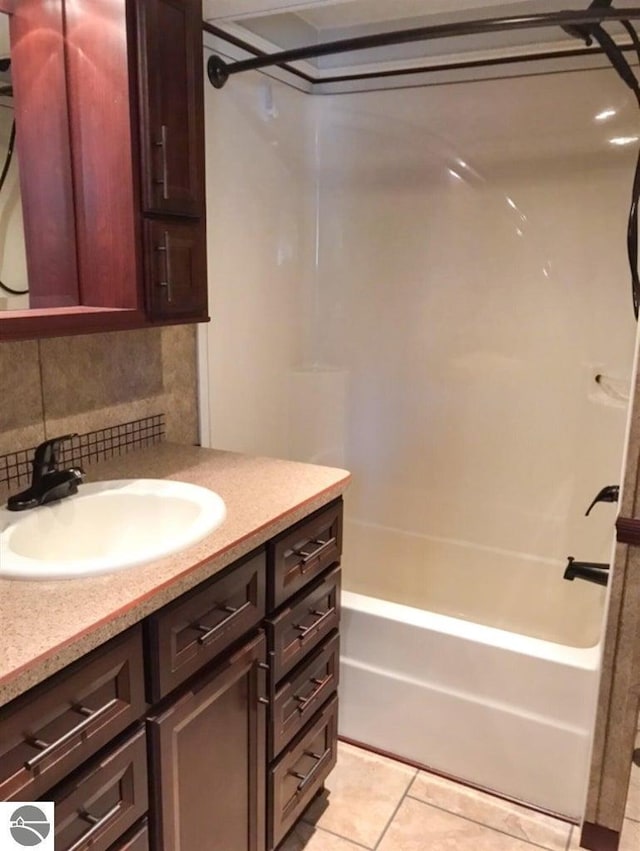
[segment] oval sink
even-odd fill
[[[215,492],[195,485],[167,480],[138,479],[103,482],[82,485],[78,494],[55,503],[17,514],[0,508],[0,577],[18,579],[63,579],[104,574],[150,562],[184,549],[200,540],[221,525],[227,515],[224,500]]]

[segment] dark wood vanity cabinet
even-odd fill
[[[339,660],[339,606],[342,500],[334,501],[154,613],[138,624],[0,709],[0,798],[13,801],[52,800],[56,803],[56,851],[274,851],[317,793],[336,761]],[[289,584],[292,593],[281,592],[283,576],[296,577]]]
[[[152,848],[168,851],[204,851],[230,848],[236,851],[265,851],[265,776],[266,650],[265,634],[261,633],[221,663],[210,669],[193,683],[168,709],[147,722],[150,742],[150,770],[154,781],[155,797],[152,805],[150,831]]]
[[[267,546],[268,610],[265,624],[269,645],[269,704],[267,798],[267,851],[274,851],[323,785],[337,758],[337,690],[339,677],[340,559],[342,548],[342,500],[338,500],[311,515],[272,540]]]
[[[147,812],[148,803],[147,753],[145,731],[139,727],[131,735],[111,748],[51,792],[47,799],[55,802],[55,851],[108,851],[116,841]]]

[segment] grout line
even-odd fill
[[[570,851],[571,843],[572,843],[573,835],[574,830],[579,829],[578,827],[574,825],[570,829],[567,841],[565,848],[565,851]]]
[[[638,824],[640,824],[640,818],[636,818],[628,815],[625,815],[625,819],[635,823]]]
[[[382,831],[374,847],[374,851],[379,848],[389,828],[393,822],[400,808],[408,795],[408,792],[417,776],[419,772],[417,768],[410,779],[400,800],[394,809],[392,814]]]
[[[544,849],[544,851],[554,851],[547,845],[543,845],[523,837],[518,836],[474,819],[460,813],[449,810],[442,806],[416,798],[410,795],[405,795],[413,800],[424,805],[438,810],[462,819],[496,833],[503,835],[534,847]],[[569,835],[570,840],[571,834],[572,826],[570,826]]]
[[[426,773],[431,777],[448,781],[464,789],[471,790],[490,797],[504,803],[522,808],[533,814],[545,816],[570,826],[574,825],[575,821],[554,811],[538,807],[518,798],[506,795],[490,788],[478,785],[448,773],[438,770],[431,766],[403,757],[398,756],[344,736],[339,735],[338,740],[357,749],[372,753],[391,761],[414,768]]]
[[[365,849],[365,851],[375,851],[369,846],[365,845],[358,841],[347,837],[332,830],[324,827],[315,826],[312,822],[304,822],[312,828],[315,833],[319,832],[323,834],[323,832],[348,842],[353,845],[359,848]]]

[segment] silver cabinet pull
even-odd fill
[[[307,543],[318,546],[314,549],[310,551],[301,549],[294,552],[301,557],[300,566],[303,568],[309,563],[321,555],[327,550],[337,544],[335,535],[327,540],[314,539]]]
[[[167,301],[171,304],[173,300],[172,295],[172,280],[171,257],[171,248],[169,232],[165,230],[163,233],[163,243],[155,247],[156,251],[164,254],[165,264],[165,279],[158,282],[159,287],[166,288],[167,294]]]
[[[98,818],[83,810],[78,816],[92,825],[67,851],[78,851],[92,841],[93,837],[104,828],[107,823],[115,816],[117,815],[121,808],[121,802],[117,802],[104,816]]]
[[[322,755],[307,751],[303,753],[317,761],[305,775],[291,769],[288,773],[300,780],[296,791],[300,794],[308,784],[312,780],[331,753],[331,748],[327,748]]]
[[[153,180],[155,184],[162,187],[162,196],[163,200],[168,200],[169,196],[168,189],[168,168],[167,153],[168,131],[167,126],[163,124],[161,126],[160,141],[154,142],[154,146],[161,149],[161,178]]]
[[[331,607],[325,612],[321,612],[313,609],[310,613],[319,617],[310,626],[304,626],[301,624],[293,624],[293,627],[301,633],[298,639],[302,644],[319,630],[325,622],[335,614],[335,608]]]
[[[79,706],[71,707],[86,717],[66,733],[50,744],[36,738],[27,740],[27,744],[39,748],[43,748],[39,753],[24,763],[24,768],[31,771],[58,749],[66,744],[76,736],[81,734],[92,725],[94,721],[105,715],[119,703],[118,698],[113,698],[97,710],[93,711],[85,707]]]
[[[226,605],[220,606],[218,610],[228,612],[227,617],[223,618],[219,623],[212,627],[201,624],[195,624],[192,628],[202,632],[203,634],[199,636],[197,640],[199,644],[206,644],[213,639],[218,632],[226,627],[230,621],[239,616],[245,611],[252,606],[252,602],[248,599],[241,607],[234,607]]]
[[[329,674],[321,679],[317,678],[313,678],[311,681],[316,687],[310,694],[305,697],[295,695],[294,698],[299,704],[297,708],[301,715],[305,713],[313,703],[331,679],[333,675]]]

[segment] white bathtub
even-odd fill
[[[598,680],[599,647],[585,648],[569,647],[345,591],[343,597],[340,735],[512,798],[578,821],[583,812]]]

